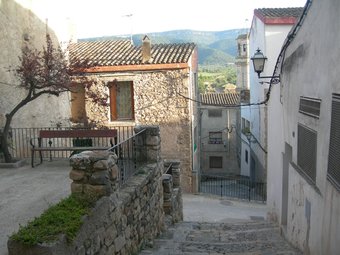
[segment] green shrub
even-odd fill
[[[40,243],[50,243],[58,239],[59,234],[65,234],[68,242],[72,241],[76,235],[82,224],[82,220],[83,216],[88,214],[95,201],[95,198],[90,197],[70,195],[70,196],[62,200],[57,204],[46,210],[41,216],[36,218],[25,226],[20,226],[19,231],[11,236],[10,239],[20,242],[27,245],[34,245]]]

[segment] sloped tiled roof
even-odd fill
[[[275,24],[294,23],[296,19],[296,18],[300,17],[303,11],[303,7],[291,7],[289,8],[263,8],[255,9],[254,11],[254,15],[258,17],[265,23],[277,23]]]
[[[232,92],[230,93],[212,93],[200,94],[200,102],[204,105],[231,105],[229,106],[235,105],[239,105],[240,97],[238,93]]]
[[[89,64],[97,66],[110,66],[133,65],[143,65],[142,61],[141,46],[133,46],[129,40],[107,40],[105,41],[84,41],[72,44],[70,47],[70,61],[75,59],[80,60],[87,60]],[[183,43],[181,44],[151,44],[151,59],[147,64],[164,64],[183,63],[187,63],[195,47],[195,43]]]
[[[267,17],[298,17],[302,14],[303,8],[304,7],[291,7],[289,8],[264,8],[256,9],[262,16]]]

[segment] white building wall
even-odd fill
[[[281,49],[283,42],[285,39],[292,26],[293,25],[269,25],[265,24],[258,18],[254,16],[249,38],[250,46],[250,56],[254,55],[257,49],[260,49],[267,58],[264,71],[260,76],[271,76],[273,73],[277,58]],[[251,143],[251,156],[254,160],[256,166],[250,168],[250,173],[252,168],[255,168],[255,173],[256,179],[265,181],[267,178],[267,158],[268,146],[267,135],[268,129],[272,129],[271,125],[268,128],[268,110],[267,105],[262,104],[258,106],[251,106],[241,115],[246,116],[250,116],[251,128],[251,132],[254,137],[253,140],[257,140]],[[250,74],[250,103],[257,103],[262,102],[266,99],[266,95],[269,87],[268,83],[261,84],[260,82],[269,82],[271,79],[259,79],[252,66],[251,65]],[[280,85],[272,85],[276,87]],[[242,170],[245,172],[243,167]]]
[[[268,132],[269,143],[268,176],[268,205],[270,209],[270,217],[280,223],[287,238],[295,245],[307,254],[339,254],[340,246],[340,193],[327,179],[328,156],[330,133],[332,93],[340,93],[340,74],[335,67],[339,65],[340,53],[340,48],[335,46],[340,40],[340,33],[338,27],[340,23],[340,2],[336,0],[314,0],[298,33],[289,46],[286,52],[281,75],[281,83],[282,105],[280,105],[280,87],[275,87],[272,94],[270,103],[269,122],[270,127],[275,127],[277,132]],[[316,131],[317,135],[316,180],[314,185],[302,175],[297,164],[297,128],[298,122]],[[312,97],[321,99],[320,119],[313,118],[302,114],[298,112],[300,96]],[[284,160],[285,147],[291,146],[291,160]],[[289,169],[285,172],[283,165],[285,161]],[[282,192],[287,185],[288,192]]]
[[[14,73],[7,71],[9,67],[16,67],[19,63],[19,57],[21,54],[21,48],[25,42],[24,38],[29,39],[29,43],[41,51],[46,42],[46,24],[37,17],[14,0],[2,0],[0,4],[0,83],[0,128],[4,126],[6,119],[5,114],[9,113],[25,96],[25,90],[17,87],[18,80]],[[14,117],[12,123],[11,127],[44,127],[55,126],[58,124],[65,126],[69,126],[70,110],[70,100],[68,92],[58,97],[44,95],[20,109]],[[56,47],[58,44],[58,40],[52,31],[49,31]],[[29,5],[29,0],[20,2],[27,2]]]

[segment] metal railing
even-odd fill
[[[146,162],[146,158],[141,156],[146,150],[144,135],[146,130],[143,130],[130,137],[118,143],[108,150],[114,152],[117,156],[117,165],[120,171],[119,184],[121,185],[125,183],[131,176],[135,175],[137,171],[141,169],[142,165]]]
[[[164,164],[164,173],[162,174],[168,174],[172,175],[172,170],[173,164],[171,163],[167,164]]]
[[[254,182],[248,179],[236,177],[225,177],[209,175],[200,175],[200,184],[199,191],[203,193],[207,193],[221,196],[230,197],[249,200],[266,202],[266,183],[258,182]]]
[[[10,150],[12,157],[17,158],[31,158],[31,150],[30,139],[32,138],[37,139],[41,130],[73,130],[76,128],[68,128],[46,127],[42,127],[38,128],[11,128],[10,133],[11,141]],[[120,126],[116,127],[110,127],[110,129],[117,129],[117,142],[123,141],[130,137],[134,134],[133,126]],[[51,156],[54,158],[68,158],[72,153],[68,151],[55,151],[53,152],[43,152],[43,157],[48,158]],[[54,138],[53,142],[55,146],[60,147],[65,146],[69,146],[73,143],[73,139],[61,138]],[[96,138],[90,138],[93,146],[97,146],[101,145],[106,146],[110,146],[110,138],[102,138],[98,137]],[[48,143],[48,139],[42,142]]]

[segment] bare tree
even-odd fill
[[[58,47],[54,47],[50,35],[46,34],[46,46],[40,51],[26,45],[22,48],[22,55],[19,57],[20,63],[17,68],[12,69],[17,77],[19,82],[18,87],[23,89],[26,91],[26,95],[6,116],[6,120],[1,139],[1,150],[4,154],[5,162],[12,162],[12,157],[9,150],[9,134],[11,122],[15,114],[23,107],[30,102],[35,100],[45,94],[57,96],[64,92],[71,90],[74,83],[82,83],[85,87],[95,83],[95,81],[80,75],[75,80],[73,74],[78,70],[85,69],[89,67],[86,61],[75,61],[71,64],[69,64],[63,51]],[[90,95],[95,98],[97,95]]]

